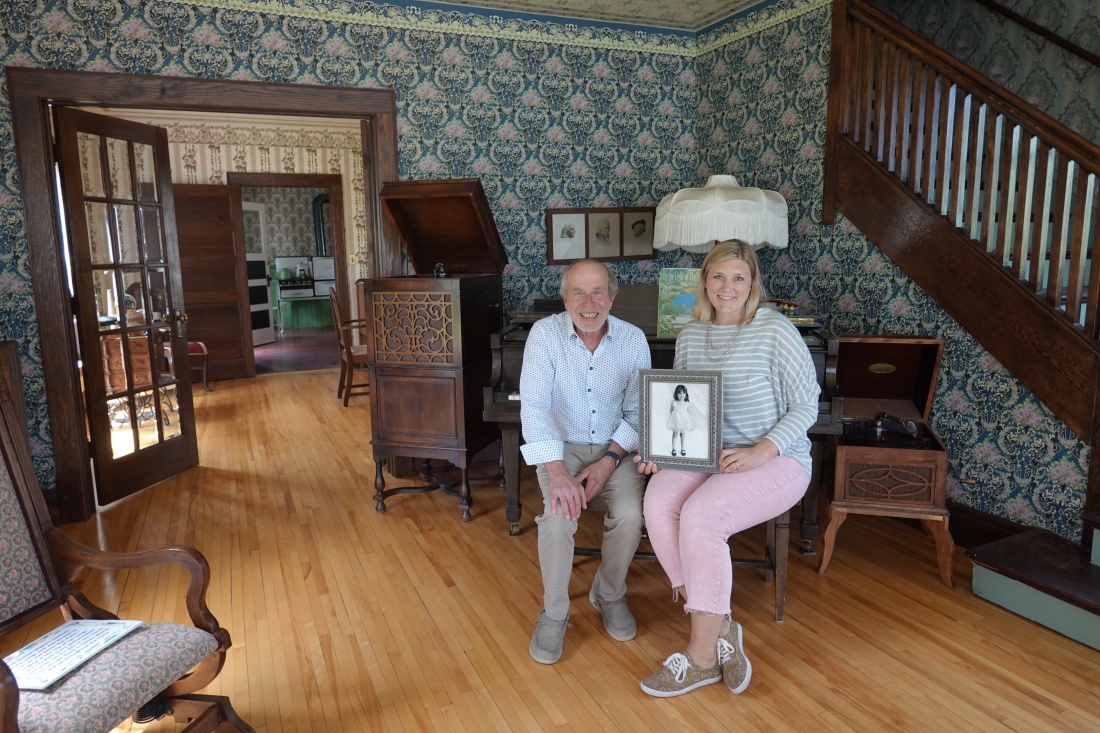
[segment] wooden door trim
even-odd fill
[[[374,246],[374,276],[400,275],[400,241],[392,226],[385,225],[378,211],[378,192],[383,182],[398,179],[395,93],[391,90],[347,88],[241,81],[163,77],[15,67],[5,68],[22,195],[47,402],[53,445],[58,504],[61,522],[81,521],[94,514],[95,504],[77,362],[79,352],[71,325],[73,306],[67,288],[52,170],[54,162],[49,115],[50,105],[70,105],[362,119],[366,209]]]
[[[326,188],[329,192],[333,223],[333,256],[336,263],[335,272],[337,294],[341,302],[350,308],[350,293],[347,281],[347,256],[344,226],[344,209],[342,189],[342,176],[338,174],[300,174],[227,172],[227,183],[232,185],[258,187]]]

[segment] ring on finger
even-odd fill
[[[741,467],[741,463],[739,461],[735,461],[734,466],[735,464],[735,468],[739,469]]]

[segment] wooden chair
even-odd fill
[[[348,406],[350,395],[369,395],[369,379],[355,384],[354,377],[356,369],[366,371],[368,363],[368,350],[366,346],[354,344],[353,331],[361,324],[365,323],[365,319],[350,319],[345,313],[334,288],[329,288],[329,296],[333,320],[338,337],[341,355],[341,371],[337,394],[338,399],[342,396],[344,407]],[[353,393],[353,389],[363,388],[363,391]]]
[[[783,621],[784,615],[785,590],[788,574],[788,567],[790,532],[790,509],[782,514],[766,521],[764,557],[758,558],[747,558],[731,557],[733,567],[755,567],[764,569],[764,582],[769,583],[775,581],[775,618],[777,622]]]
[[[206,391],[211,391],[207,378],[207,367],[209,355],[206,345],[200,341],[187,341],[189,363],[192,369],[201,368],[202,380],[204,387]]]
[[[189,576],[185,602],[192,625],[146,622],[44,691],[19,690],[9,667],[0,660],[0,732],[69,730],[90,733],[109,731],[131,715],[135,722],[147,722],[168,713],[187,731],[253,731],[235,713],[227,697],[191,694],[209,684],[220,671],[231,643],[229,634],[206,607],[205,593],[210,581],[209,565],[197,550],[183,546],[128,553],[100,551],[77,543],[52,526],[43,495],[32,470],[25,426],[21,419],[22,394],[18,382],[18,360],[9,348],[0,349],[0,541],[5,559],[15,560],[0,577],[0,638],[33,620],[58,609],[65,619],[112,619],[117,617],[91,603],[70,581],[80,568],[117,570],[171,562],[184,566]]]

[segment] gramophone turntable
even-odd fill
[[[835,473],[824,538],[821,572],[828,566],[839,526],[849,513],[904,517],[920,520],[936,540],[941,577],[950,587],[953,544],[947,529],[949,515],[945,507],[947,453],[940,439],[927,424],[943,349],[943,340],[908,336],[841,336],[836,339],[836,383],[832,402],[833,418],[842,425],[842,433],[835,436]]]
[[[850,446],[861,446],[915,450],[927,449],[933,444],[929,431],[916,421],[897,417],[886,412],[880,412],[870,421],[863,420],[842,423],[843,444]]]

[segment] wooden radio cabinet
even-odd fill
[[[945,507],[947,451],[928,423],[943,347],[943,340],[908,336],[840,336],[835,341],[836,386],[832,401],[833,418],[842,425],[842,432],[835,436],[835,472],[824,537],[824,548],[819,572],[824,572],[830,560],[838,529],[849,513],[911,518],[919,521],[935,539],[940,573],[945,585],[952,586],[952,560],[954,545],[948,530],[949,514]]]
[[[468,522],[472,505],[467,474],[468,458],[499,437],[497,426],[481,419],[482,389],[490,384],[492,362],[491,335],[502,327],[501,273],[507,260],[479,179],[386,182],[379,194],[384,208],[392,217],[405,242],[407,255],[418,274],[402,277],[365,279],[357,281],[360,317],[365,319],[371,390],[372,453],[376,464],[376,510],[385,512],[385,499],[393,494],[435,490],[441,484],[385,490],[382,461],[399,456],[445,459],[461,469],[461,517]]]

